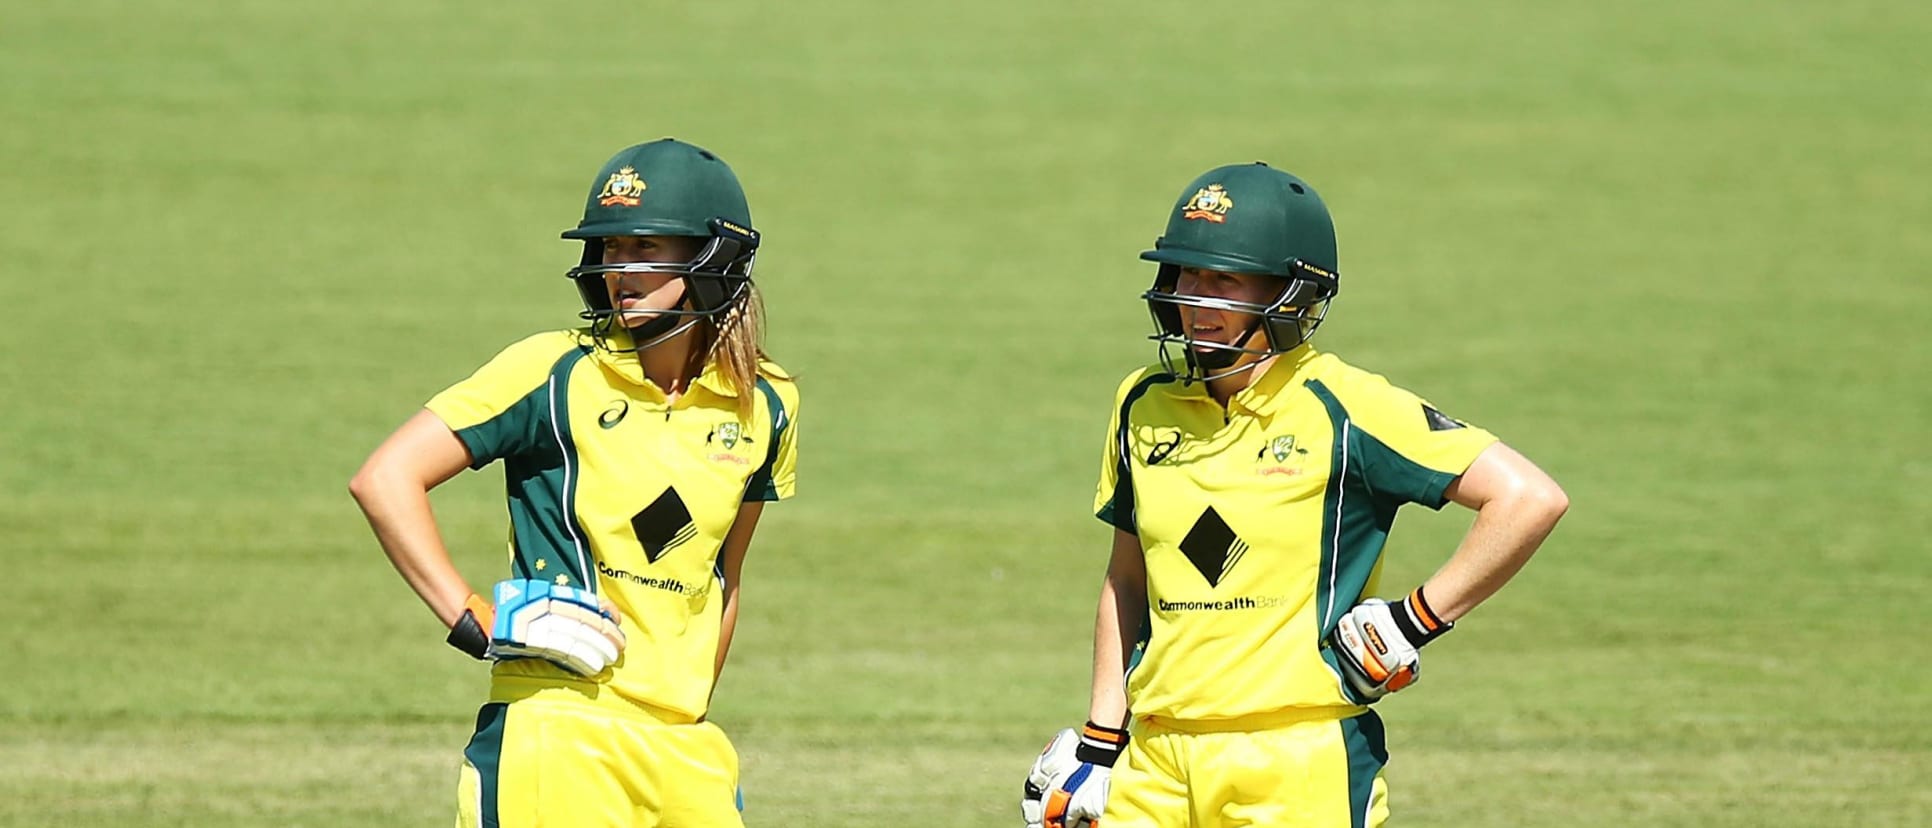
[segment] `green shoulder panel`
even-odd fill
[[[471,469],[479,469],[496,460],[509,458],[539,449],[546,426],[545,388],[560,359],[578,353],[580,345],[571,331],[549,331],[525,338],[505,348],[466,379],[436,395],[426,406],[447,423],[469,453]]]
[[[779,493],[772,476],[779,455],[781,438],[790,425],[789,416],[783,400],[776,388],[765,377],[760,376],[755,383],[765,402],[769,415],[770,426],[767,444],[767,456],[763,464],[749,477],[743,498],[744,502],[763,501],[767,502],[779,500]]]
[[[507,459],[531,450],[538,445],[541,432],[546,428],[545,388],[541,384],[494,418],[477,425],[455,431],[457,438],[464,444],[471,458],[470,466],[471,470],[479,470],[499,459]]]
[[[1318,622],[1318,641],[1325,640],[1338,623],[1340,614],[1359,601],[1380,559],[1400,501],[1375,494],[1364,475],[1365,454],[1374,454],[1374,447],[1365,448],[1345,406],[1320,380],[1310,380],[1304,385],[1324,405],[1334,433],[1331,446],[1330,474],[1324,496],[1321,554],[1316,591]]]
[[[1146,375],[1136,382],[1123,394],[1117,414],[1115,438],[1116,466],[1113,497],[1101,506],[1095,517],[1122,531],[1138,535],[1135,495],[1131,472],[1131,413],[1133,405],[1153,386],[1176,380],[1174,375],[1162,372],[1154,372]]]
[[[573,371],[588,353],[588,347],[578,347],[557,358],[543,386],[532,394],[535,433],[528,448],[504,458],[506,494],[512,529],[514,577],[546,580],[595,590],[596,580],[587,535],[576,519],[576,489],[582,472],[570,424],[568,389]]]

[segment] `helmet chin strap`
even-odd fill
[[[637,326],[627,328],[634,342],[649,342],[654,345],[663,338],[668,338],[680,321],[679,317],[668,315],[660,315]],[[643,345],[640,349],[651,345]]]

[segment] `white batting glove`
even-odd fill
[[[1441,620],[1429,606],[1419,587],[1400,603],[1392,604],[1380,598],[1368,598],[1343,615],[1329,640],[1351,689],[1366,702],[1371,703],[1412,684],[1419,678],[1419,649],[1453,628],[1453,624]]]
[[[1128,743],[1128,731],[1103,727],[1090,722],[1078,733],[1070,729],[1060,731],[1037,759],[1027,778],[1021,805],[1022,815],[1028,828],[1090,828],[1097,825],[1104,812],[1110,787],[1111,770]]]
[[[1070,775],[1079,763],[1074,756],[1079,737],[1074,729],[1062,729],[1050,741],[1032,766],[1025,781],[1021,803],[1022,816],[1027,828],[1043,828],[1044,812],[1044,801],[1047,791],[1053,790],[1059,781]]]
[[[500,582],[495,586],[495,614],[488,654],[491,658],[542,658],[581,676],[596,676],[617,660],[626,642],[615,607],[590,591],[540,580],[513,579]]]

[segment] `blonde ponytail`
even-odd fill
[[[760,361],[768,358],[762,346],[764,319],[761,294],[754,284],[747,284],[744,295],[712,325],[709,334],[708,360],[716,365],[720,373],[736,392],[740,419],[748,424],[755,409],[755,390],[760,371]]]

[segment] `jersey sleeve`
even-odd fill
[[[425,406],[450,428],[469,451],[472,469],[480,469],[494,461],[532,450],[549,430],[551,407],[548,389],[551,373],[559,358],[577,345],[565,332],[551,332],[530,337],[506,348],[470,376],[434,396]]]
[[[1443,491],[1497,438],[1486,430],[1449,417],[1422,398],[1375,375],[1364,375],[1350,387],[1344,399],[1350,420],[1349,449],[1357,464],[1355,469],[1375,496],[1397,504],[1414,502],[1439,510],[1447,501]]]
[[[760,378],[759,388],[771,413],[771,430],[776,436],[765,462],[748,480],[743,501],[775,501],[789,499],[794,495],[797,458],[797,422],[800,400],[795,382],[782,378],[772,379]]]
[[[1121,443],[1121,420],[1128,397],[1147,373],[1149,369],[1140,369],[1128,375],[1116,390],[1101,455],[1100,473],[1095,494],[1094,507],[1096,517],[1122,531],[1138,534],[1134,508],[1134,494],[1129,470],[1125,466]]]

